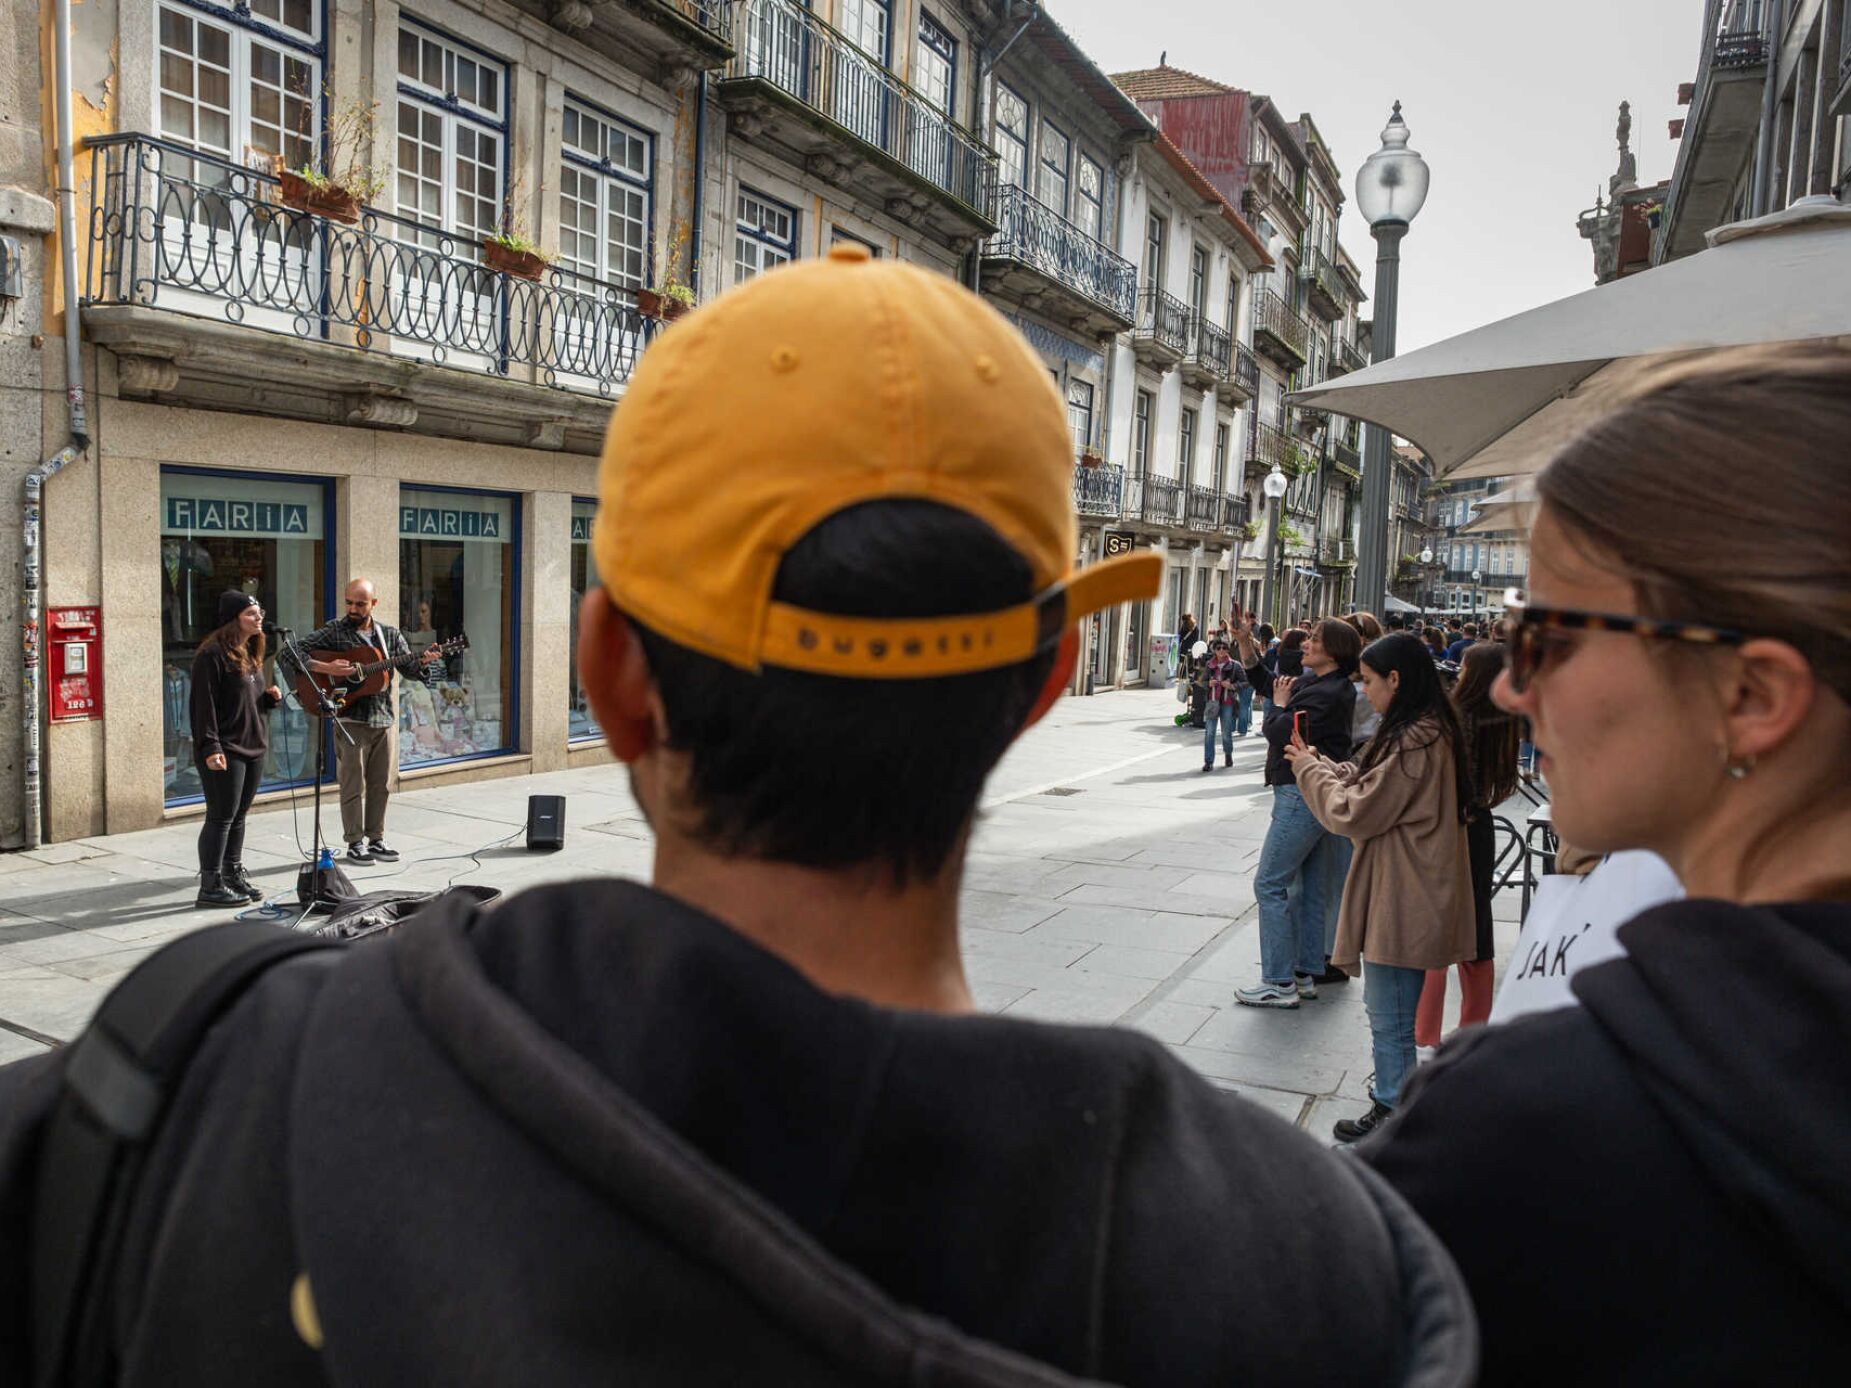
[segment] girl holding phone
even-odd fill
[[[1415,1015],[1427,973],[1473,957],[1476,949],[1465,813],[1473,798],[1462,730],[1433,662],[1417,638],[1397,633],[1374,642],[1360,655],[1364,694],[1381,717],[1381,725],[1355,762],[1339,761],[1295,735],[1284,751],[1305,807],[1328,832],[1350,838],[1355,853],[1343,891],[1332,964],[1351,973],[1361,964],[1376,1067],[1371,1106],[1359,1119],[1338,1121],[1333,1134],[1344,1143],[1365,1136],[1394,1111],[1403,1080],[1415,1067]]]

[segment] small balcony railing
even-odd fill
[[[1282,297],[1272,290],[1264,290],[1255,297],[1253,309],[1253,328],[1257,347],[1271,347],[1271,355],[1290,357],[1301,367],[1307,358],[1308,326],[1304,318],[1291,308]]]
[[[1369,364],[1366,357],[1353,343],[1340,338],[1335,345],[1331,358],[1328,377],[1333,378],[1361,369]]]
[[[1136,313],[1137,268],[1015,184],[1001,188],[997,202],[998,231],[985,242],[984,255],[1014,259],[1073,290],[1128,325]]]
[[[1091,466],[1076,463],[1073,480],[1073,497],[1077,512],[1082,516],[1114,518],[1120,516],[1123,503],[1125,475],[1122,466],[1106,464]]]
[[[1191,484],[1186,490],[1185,505],[1185,518],[1187,527],[1192,530],[1207,532],[1219,530],[1221,523],[1223,495],[1217,488]]]
[[[1200,376],[1212,382],[1218,382],[1228,377],[1231,370],[1232,340],[1228,332],[1211,323],[1204,317],[1191,313],[1192,328],[1189,361]]]
[[[1308,219],[1288,179],[1284,178],[1272,162],[1262,161],[1249,166],[1247,183],[1243,196],[1243,210],[1249,214],[1268,213],[1277,222],[1283,221],[1293,228],[1292,236],[1300,234]]]
[[[1328,321],[1333,321],[1343,316],[1347,294],[1336,266],[1322,250],[1313,245],[1300,250],[1299,277],[1307,286],[1309,300],[1314,310]]]
[[[1330,458],[1335,468],[1353,480],[1360,480],[1362,463],[1360,450],[1353,444],[1342,438],[1333,438],[1329,444]]]
[[[1235,343],[1230,382],[1249,398],[1257,394],[1259,375],[1257,360],[1247,345]]]
[[[1767,55],[1767,41],[1762,29],[1762,4],[1734,0],[1721,6],[1711,56],[1711,65],[1719,70],[1752,66],[1765,62]]]
[[[1147,523],[1164,526],[1181,526],[1183,519],[1183,486],[1175,479],[1152,476],[1133,476],[1126,478],[1125,515]]]
[[[1221,527],[1226,533],[1235,534],[1252,521],[1250,499],[1243,493],[1226,493],[1222,499],[1222,516]]]
[[[739,10],[732,29],[738,52],[726,71],[729,79],[760,79],[774,86],[988,219],[996,199],[995,154],[973,135],[948,118],[931,100],[894,74],[845,35],[793,0],[737,0]]]
[[[637,311],[633,291],[553,266],[535,283],[483,268],[478,242],[367,206],[352,225],[283,206],[276,177],[132,132],[90,139],[92,206],[85,283],[87,302],[162,308],[296,337],[419,356],[434,362],[506,377],[517,367],[533,368],[541,384],[612,393],[630,374],[656,326]]]
[[[1354,543],[1347,537],[1327,537],[1323,542],[1321,548],[1321,563],[1332,566],[1343,566],[1356,562]]]
[[[1251,469],[1266,473],[1276,466],[1284,469],[1288,462],[1296,461],[1296,446],[1285,431],[1273,425],[1255,419],[1250,432],[1247,460]]]
[[[1153,286],[1147,286],[1140,296],[1136,335],[1150,342],[1175,359],[1180,359],[1188,349],[1192,314],[1188,306],[1177,298]]]

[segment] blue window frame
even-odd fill
[[[742,185],[738,191],[736,203],[734,283],[740,283],[796,258],[799,221],[796,209],[764,196]]]
[[[598,503],[594,498],[574,496],[571,503],[569,549],[570,607],[568,629],[569,652],[568,695],[568,743],[600,742],[603,735],[581,681],[578,665],[578,639],[580,608],[585,595],[600,583],[592,546],[592,530]]]
[[[919,15],[919,52],[915,86],[944,113],[954,121],[957,117],[957,42],[950,32],[922,8]]]
[[[560,264],[591,279],[632,289],[648,285],[652,277],[653,188],[655,136],[579,98],[567,96],[562,117],[562,164],[560,182]]]

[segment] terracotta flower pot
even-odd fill
[[[638,311],[645,317],[664,322],[672,322],[687,312],[690,306],[675,298],[653,289],[638,288],[635,292]]]
[[[360,211],[359,199],[345,189],[332,185],[317,187],[295,172],[284,170],[279,175],[282,202],[288,207],[349,225],[358,223]]]
[[[1104,455],[1094,450],[1087,450],[1080,454],[1079,460],[1082,467],[1095,469],[1104,465]]]
[[[538,282],[548,267],[547,259],[536,252],[515,250],[491,239],[482,242],[484,264],[487,269],[529,282]]]

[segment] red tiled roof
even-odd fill
[[[1219,192],[1179,146],[1159,131],[1156,136],[1156,147],[1173,169],[1180,173],[1207,205],[1217,209],[1225,222],[1245,240],[1257,254],[1262,263],[1259,268],[1270,269],[1274,264],[1264,242],[1240,214]]]
[[[1234,92],[1235,88],[1167,64],[1158,67],[1116,74],[1112,74],[1112,81],[1135,100],[1156,100],[1177,97],[1223,94]]]

